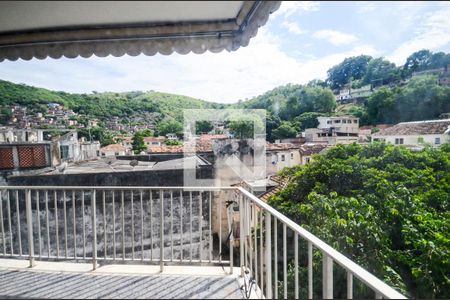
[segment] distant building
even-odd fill
[[[328,147],[326,144],[305,143],[299,147],[300,159],[300,165],[304,165],[310,162],[314,154],[318,154]]]
[[[315,143],[325,143],[330,145],[341,144],[346,144],[356,142],[358,142],[359,136],[359,118],[348,116],[343,116],[339,117],[318,117],[319,124],[317,128],[309,128],[305,130],[305,136],[306,142]]]
[[[119,144],[112,144],[99,149],[102,157],[125,155],[126,155],[127,151],[127,149],[123,146]]]
[[[178,139],[177,135],[174,133],[169,133],[167,134],[166,135],[167,139],[169,140],[173,140],[177,141]]]
[[[421,146],[424,144],[428,144],[434,147],[437,147],[445,143],[450,141],[450,119],[445,119],[443,120],[435,120],[412,122],[404,122],[382,130],[372,135],[372,141],[374,142],[381,141],[397,145],[403,145],[412,147],[415,146]]]
[[[292,167],[300,164],[301,160],[300,161],[299,147],[293,144],[289,143],[268,143],[266,146],[266,175],[273,175],[277,173],[286,167]]]
[[[370,96],[373,92],[372,86],[370,84],[362,87],[358,89],[350,89],[352,88],[344,89],[340,90],[338,95],[335,96],[336,102],[339,104],[351,103],[360,101],[365,99]]]
[[[166,137],[162,136],[158,136],[160,137],[144,137],[144,142],[146,146],[154,147],[155,146],[161,146],[164,142],[166,139]]]

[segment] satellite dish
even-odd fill
[[[131,160],[129,164],[131,164],[129,165],[133,167],[134,170],[134,167],[138,165],[139,164],[138,160],[134,159],[132,160]]]

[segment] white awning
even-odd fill
[[[5,1],[0,3],[0,61],[21,59],[29,60],[33,58],[44,59],[48,57],[59,58],[63,56],[73,58],[78,56],[89,57],[93,55],[103,57],[108,55],[119,56],[126,54],[133,56],[141,54],[152,55],[159,53],[166,55],[176,52],[182,54],[193,53],[218,52],[224,50],[233,51],[242,46],[247,46],[250,39],[256,35],[258,28],[266,23],[270,14],[279,8],[282,1],[127,1]]]

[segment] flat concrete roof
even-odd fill
[[[138,165],[133,168],[130,164],[131,160],[103,158],[95,161],[89,161],[68,165],[64,170],[64,172],[59,171],[60,167],[57,167],[57,170],[41,174],[43,175],[70,174],[104,173],[125,172],[160,170],[168,170],[183,169],[185,162],[190,165],[195,164],[196,167],[209,165],[205,161],[193,155],[192,157],[180,158],[160,162],[138,161]]]

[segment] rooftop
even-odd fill
[[[430,120],[426,121],[406,122],[400,123],[391,127],[383,129],[378,132],[373,134],[373,136],[380,136],[403,135],[416,135],[439,134],[443,134],[449,130],[450,123],[450,119],[445,119],[441,120]]]

